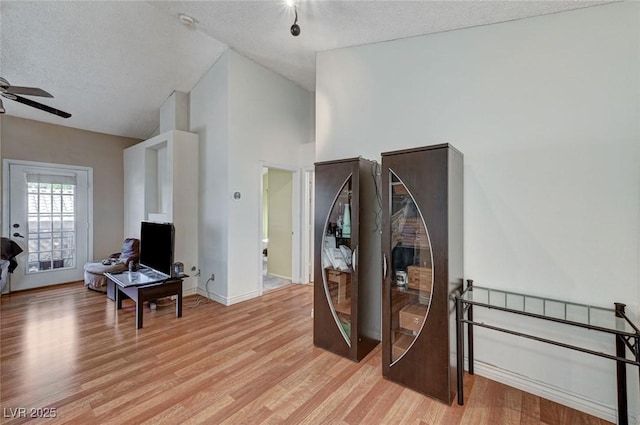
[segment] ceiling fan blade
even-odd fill
[[[14,95],[16,97],[13,100],[38,109],[54,114],[63,118],[67,118],[71,117],[71,114],[48,106],[31,100],[20,96]]]
[[[53,98],[54,96],[47,92],[39,88],[32,87],[10,86],[7,88],[7,92],[15,94],[19,94],[33,96],[37,96],[44,97]]]

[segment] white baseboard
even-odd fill
[[[254,291],[240,296],[232,297],[226,297],[213,293],[208,293],[203,289],[198,287],[197,292],[198,294],[224,305],[228,306],[245,301],[261,296],[261,291]]]
[[[202,296],[208,299],[210,299],[219,303],[225,305],[224,297],[219,296],[216,294],[212,293],[208,293],[203,289],[197,286],[196,290],[197,294]]]
[[[582,396],[548,384],[540,381],[533,380],[525,376],[506,370],[497,368],[496,366],[476,360],[474,363],[474,373],[487,378],[561,404],[611,422],[617,423],[617,406],[608,405],[596,400],[589,399]],[[640,415],[634,417],[631,413],[629,416],[629,423],[634,423],[640,425]],[[468,365],[467,358],[464,363]]]
[[[266,273],[271,276],[283,279],[292,281],[293,283],[292,277],[280,275],[279,274],[269,273],[270,272]]]
[[[193,288],[185,289],[183,287],[183,297],[184,297],[197,294],[197,288]]]

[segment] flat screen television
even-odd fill
[[[140,264],[164,273],[170,276],[173,263],[174,249],[174,237],[175,231],[172,223],[160,223],[156,222],[142,221],[141,225],[140,246]]]

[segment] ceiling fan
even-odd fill
[[[39,88],[31,87],[12,86],[6,79],[0,77],[0,95],[5,98],[11,100],[54,114],[63,118],[67,118],[71,117],[71,114],[48,106],[23,97],[18,95],[38,96],[43,97],[53,98],[53,95]],[[1,98],[0,101],[0,115],[5,113]]]

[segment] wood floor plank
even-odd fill
[[[539,398],[527,393],[522,393],[522,405],[520,421],[520,425],[535,425],[540,423],[540,400]]]
[[[358,373],[353,375],[342,384],[334,393],[330,395],[320,407],[316,409],[301,422],[301,425],[321,423],[323,420],[327,423],[334,423],[343,422],[342,420],[348,413],[352,411],[365,395],[369,391],[380,381],[380,371],[379,367],[374,366],[367,362],[360,369]]]
[[[383,380],[382,385],[378,385],[370,390],[349,414],[345,418],[345,422],[349,424],[354,425],[365,423],[374,423],[386,414],[394,405],[403,391],[403,387]]]
[[[224,306],[215,302],[197,303],[195,297],[185,297],[182,318],[175,318],[175,306],[170,299],[162,300],[155,311],[145,307],[144,329],[135,329],[135,310],[132,301],[125,302],[124,309],[116,311],[114,303],[103,294],[88,290],[80,282],[1,296],[0,304],[0,406],[5,409],[28,408],[50,408],[56,410],[56,418],[1,417],[0,422],[7,425],[28,424],[97,424],[129,425],[150,424],[345,425],[368,424],[434,425],[559,425],[566,424],[605,425],[605,421],[478,376],[465,375],[465,406],[448,406],[381,377],[381,346],[377,347],[359,364],[313,346],[312,287],[304,285],[293,285],[267,293],[262,297],[230,306]]]

